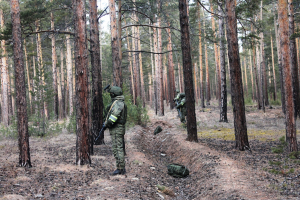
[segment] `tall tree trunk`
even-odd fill
[[[200,74],[200,94],[201,104],[201,108],[205,108],[205,107],[204,100],[205,102],[204,93],[204,84],[203,71],[204,73],[203,66],[202,45],[201,28],[201,10],[199,2],[197,2],[198,12],[198,21],[199,37],[199,58]]]
[[[75,39],[74,44],[75,56],[76,92],[76,132],[77,136],[76,145],[76,164],[78,165],[91,164],[89,144],[89,140],[88,133],[89,135],[88,110],[88,65],[87,44],[86,25],[85,4],[85,0],[73,0],[74,24]]]
[[[111,37],[112,57],[113,68],[114,84],[116,86],[122,87],[122,76],[121,63],[119,53],[119,42],[117,26],[116,11],[115,4],[115,0],[109,0],[110,15],[110,19]]]
[[[151,75],[149,79],[150,89],[149,93],[150,97],[150,106],[153,107],[155,106],[153,106],[154,100],[154,80],[155,72],[154,68],[155,66],[153,62],[154,61],[152,52],[150,56],[151,58]],[[153,52],[152,35],[152,28],[150,27],[151,25],[151,21],[149,20],[149,32],[150,38],[149,36],[150,44],[150,51]]]
[[[60,67],[61,72],[60,74],[61,78],[61,82],[62,98],[62,117],[65,118],[66,116],[66,108],[65,99],[67,99],[65,83],[64,72],[64,51],[62,46],[60,51],[61,63],[61,69]]]
[[[186,99],[187,117],[187,140],[190,141],[198,142],[197,133],[197,127],[195,109],[195,101],[194,96],[192,67],[191,52],[190,44],[189,23],[189,19],[187,11],[188,10],[186,2],[186,0],[179,0],[180,25],[181,31],[181,39],[182,57],[183,61],[185,90]]]
[[[90,30],[91,28],[90,35],[90,53],[91,57],[92,85],[92,116],[90,140],[90,150],[93,155],[93,145],[94,137],[98,137],[98,133],[99,133],[102,127],[101,126],[103,122],[103,113],[102,82],[101,67],[100,56],[100,52],[99,29],[99,24],[97,18],[97,0],[89,0],[90,8]],[[104,143],[104,135],[96,142]]]
[[[205,28],[204,30],[204,41],[205,47],[204,45],[205,59],[206,75],[206,97],[207,105],[210,105],[211,96],[210,85],[209,68],[208,62],[207,47],[207,42],[205,40],[206,35],[205,32]],[[204,19],[203,26],[205,27],[205,21]]]
[[[255,99],[255,92],[254,87],[253,72],[252,60],[251,55],[251,51],[249,48],[249,57],[250,55],[249,61],[250,73],[251,79],[252,89],[251,87],[252,91],[252,101],[256,100]]]
[[[32,96],[31,92],[32,92],[30,79],[30,75],[28,61],[27,51],[26,44],[26,39],[22,40],[24,41],[24,45],[23,43],[24,49],[25,62],[26,70],[27,80],[28,88],[29,104],[30,109],[30,113],[32,113]],[[5,51],[5,49],[2,50]]]
[[[293,0],[288,0],[289,26],[289,38],[290,38],[289,42],[290,54],[290,60],[292,76],[293,94],[294,107],[295,113],[295,117],[300,116],[300,106],[299,87],[298,67],[297,59],[296,46],[295,38],[291,38],[295,31],[294,21],[294,17]]]
[[[145,91],[144,76],[142,62],[142,55],[141,51],[140,36],[139,27],[136,27],[136,32],[137,30],[136,36],[137,34],[138,49],[139,53],[138,53],[140,74],[141,88],[141,95],[143,106],[144,107],[145,107],[146,97]]]
[[[264,48],[264,35],[262,30],[260,33],[260,52],[261,60],[260,64],[261,70],[261,85],[262,91],[261,89],[262,97],[262,106],[264,113],[265,111],[265,106],[267,106],[269,105],[268,98],[267,82],[266,69],[265,61]],[[260,17],[261,22],[263,19],[262,10],[263,6],[263,2],[261,0]]]
[[[154,92],[155,112],[157,116],[158,108],[158,96],[157,92],[158,94],[157,87],[157,78],[158,60],[158,56],[157,51],[158,53],[157,37],[157,32],[156,28],[153,28],[153,38],[154,42],[153,40],[154,52],[156,53],[154,57],[155,57],[155,75],[153,76]],[[153,25],[156,26],[156,24]]]
[[[128,35],[128,30],[126,27],[126,33],[127,37],[126,37],[128,52],[128,58],[129,66],[130,78],[131,94],[133,98],[133,103],[135,104],[136,99],[135,98],[135,91],[134,87],[135,89],[134,81],[133,77],[134,77],[132,69],[132,53],[129,51],[131,51],[129,38]]]
[[[215,61],[216,73],[216,81],[217,79],[216,86],[216,98],[219,102],[219,107],[220,105],[221,88],[221,81],[220,72],[219,61],[219,57],[217,48],[217,44],[215,42],[214,44]],[[216,39],[215,26],[214,15],[212,14],[211,13],[212,30],[214,35],[214,39]],[[213,7],[212,1],[210,1],[210,9],[212,13],[214,12]]]
[[[57,74],[57,82],[58,98],[58,117],[60,120],[63,119],[63,108],[62,93],[62,83],[61,78],[59,72],[59,70],[56,70]]]
[[[55,40],[55,36],[53,33],[51,37],[52,47],[52,67],[53,85],[54,97],[53,101],[53,105],[54,113],[57,120],[58,114],[58,96],[57,79],[56,66],[57,62],[56,47]],[[52,12],[50,13],[51,17],[51,30],[55,31],[54,30],[54,17]]]
[[[281,96],[282,110],[285,115],[285,111],[286,113],[285,109],[286,108],[285,101],[285,89],[283,79],[283,74],[282,59],[280,42],[279,38],[279,34],[277,30],[277,24],[276,15],[274,15],[274,26],[276,38],[277,49],[278,65],[279,70],[280,74],[280,80],[281,92]],[[273,7],[274,12],[275,12],[275,8]]]
[[[170,88],[169,89],[170,105],[170,109],[173,109],[175,106],[175,104],[173,100],[175,97],[176,92],[175,81],[174,65],[173,58],[172,47],[171,32],[170,28],[167,29],[168,39],[168,44],[167,48],[169,52],[168,55],[168,66],[169,78],[169,82],[168,84]],[[170,24],[168,21],[168,25],[170,26]]]
[[[228,53],[230,67],[231,79],[231,87],[233,110],[234,120],[236,148],[240,150],[250,149],[247,133],[247,128],[246,121],[244,100],[242,83],[241,76],[241,69],[240,62],[238,41],[237,32],[237,22],[235,10],[235,5],[234,0],[226,0],[225,3],[226,16],[227,24],[226,28],[227,28]]]
[[[72,61],[72,54],[71,50],[70,35],[66,35],[66,46],[67,54],[66,58],[67,68],[67,82],[68,88],[67,86],[68,94],[68,100],[69,116],[71,116],[72,115],[74,110],[73,109],[73,78]]]
[[[196,106],[198,104],[198,100],[197,96],[198,98],[198,92],[197,94],[198,90],[197,91],[198,87],[198,79],[197,81],[198,73],[197,66],[197,62],[195,62],[194,65],[194,71],[193,69],[194,73],[194,94]]]
[[[7,126],[9,125],[9,116],[8,93],[8,71],[7,58],[6,51],[5,40],[1,40],[1,59],[2,63],[1,68],[1,92],[2,96],[1,107],[2,121],[6,127]],[[0,10],[0,17],[1,25],[1,29],[4,29],[4,21],[3,10]]]
[[[221,89],[220,108],[220,122],[228,122],[227,115],[227,98],[226,79],[226,74],[225,55],[225,47],[224,40],[225,42],[224,27],[224,17],[220,18],[219,19],[219,26],[220,46],[220,58],[221,78]],[[219,8],[218,8],[220,17],[221,16],[223,16],[223,11],[222,7],[223,7],[221,2],[219,2]]]
[[[164,114],[164,102],[163,95],[164,97],[163,88],[163,75],[162,58],[162,54],[159,54],[158,57],[158,71],[156,72],[158,76],[157,77],[157,85],[158,103],[158,115],[163,116]],[[162,53],[162,36],[161,29],[159,28],[158,31],[158,43],[157,41],[158,47],[158,52],[161,53]],[[157,22],[157,26],[160,27],[161,26],[161,14],[160,7],[161,3],[160,0],[157,0],[158,8],[159,9],[158,13]]]
[[[276,78],[275,67],[274,62],[274,58],[273,47],[273,43],[272,34],[271,36],[271,47],[272,63],[273,78],[274,90],[274,99],[276,102],[277,98],[277,93]]]
[[[286,120],[285,125],[286,123],[286,140],[289,146],[289,151],[298,151],[297,145],[296,134],[296,122],[294,112],[293,91],[292,84],[291,65],[290,60],[289,37],[289,30],[288,23],[287,8],[288,6],[286,0],[278,0],[278,11],[280,43],[282,58],[283,78],[285,93],[285,101],[286,111],[285,116]]]
[[[20,16],[19,1],[17,0],[10,0],[11,15],[12,23],[13,50],[14,54],[15,75],[16,79],[17,116],[17,120],[18,126],[17,126],[19,137],[18,136],[19,156],[19,165],[25,167],[31,167],[30,154],[29,141],[28,124],[27,109],[26,96],[25,77],[23,56],[23,52],[22,45]]]
[[[248,81],[247,72],[247,68],[246,55],[244,58],[244,66],[245,80],[245,92],[247,96],[248,94]]]
[[[14,86],[12,84],[13,80],[12,82],[14,70],[14,68],[12,64],[10,66],[10,70],[8,70],[9,75],[8,76],[8,106],[9,118],[12,119],[10,118],[14,115],[15,107],[15,103],[14,98],[12,94],[14,93],[13,90],[14,90],[13,88]]]
[[[44,102],[44,86],[45,88],[44,79],[44,75],[43,58],[42,54],[41,41],[40,34],[39,32],[36,36],[37,53],[38,71],[38,83],[37,87],[39,91],[37,91],[38,93],[38,101],[39,109],[38,111],[41,116],[39,119],[41,118],[42,122],[42,135],[46,134],[45,133],[45,118],[47,118],[48,117],[47,104],[48,103]],[[39,21],[36,21],[36,31],[39,31],[39,25],[40,27]],[[39,128],[40,130],[40,126],[39,124]],[[41,87],[42,85],[42,89]]]
[[[253,48],[252,47],[253,58],[252,56],[253,60],[254,76],[255,76],[256,90],[257,106],[258,109],[261,109],[262,107],[262,105],[260,95],[259,78],[257,67],[258,67],[256,61],[256,53],[255,49],[256,50],[255,40],[254,38],[252,42]],[[253,33],[253,29],[251,25],[251,29]]]

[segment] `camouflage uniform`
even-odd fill
[[[186,119],[185,118],[187,114],[186,109],[186,103],[185,94],[183,93],[181,93],[181,96],[182,98],[179,104],[179,105],[176,106],[177,110],[179,108],[181,113],[180,117],[180,121],[183,123],[186,123]]]
[[[113,154],[116,160],[116,164],[117,170],[122,171],[125,173],[125,162],[124,155],[125,149],[124,145],[125,125],[127,117],[127,107],[124,102],[124,96],[122,95],[122,91],[121,87],[113,86],[107,90],[110,92],[111,96],[111,103],[106,107],[105,112],[106,116],[105,120],[104,125],[109,128],[110,136],[111,134],[112,144]],[[118,173],[116,174],[120,174],[122,173]]]

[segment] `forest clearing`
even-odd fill
[[[234,145],[234,134],[232,116],[232,111],[228,111],[229,123],[219,122],[218,115],[219,111],[214,100],[211,105],[203,110],[197,106],[197,118],[199,143],[190,142],[186,141],[186,129],[179,125],[176,110],[166,110],[165,116],[155,116],[154,110],[149,110],[150,123],[145,127],[137,126],[129,128],[126,132],[126,175],[109,176],[109,174],[114,168],[114,158],[112,154],[110,137],[107,130],[105,134],[105,145],[94,146],[94,154],[91,158],[93,164],[81,166],[75,165],[75,147],[76,135],[66,133],[66,131],[43,138],[35,137],[30,137],[32,168],[17,167],[18,154],[17,141],[5,139],[0,142],[1,159],[0,170],[0,190],[1,200],[30,199],[167,199],[299,199],[300,195],[300,167],[298,159],[294,159],[285,152],[273,153],[271,148],[278,148],[281,144],[279,140],[285,133],[284,117],[279,107],[271,109],[266,109],[266,114],[252,107],[246,107],[246,114],[249,130],[249,140],[252,152],[235,150]],[[167,174],[167,167],[168,163],[179,163],[187,166],[191,174],[185,178],[174,178]],[[157,189],[157,185],[163,185],[170,189],[164,193]],[[163,131],[154,136],[153,131],[159,124]]]

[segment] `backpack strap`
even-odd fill
[[[108,112],[107,111],[107,115],[105,121],[105,123],[108,119],[109,114],[114,105],[118,100],[115,100],[111,106]]]

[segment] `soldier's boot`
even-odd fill
[[[112,173],[110,174],[114,176],[116,175],[120,175],[118,174],[123,175],[126,173],[125,167],[124,169],[118,169],[116,170]]]

